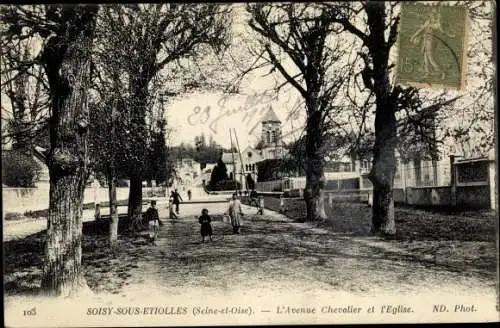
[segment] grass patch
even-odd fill
[[[495,215],[493,211],[485,210],[477,211],[447,212],[419,209],[406,206],[402,207],[397,206],[395,210],[395,216],[397,233],[390,239],[411,241],[415,240],[447,240],[492,242],[496,241],[495,226]],[[333,202],[332,207],[325,203],[325,209],[328,219],[323,222],[314,222],[319,227],[325,227],[331,229],[335,232],[344,233],[360,236],[370,235],[372,208],[365,203],[349,202]],[[306,207],[303,199],[286,203],[287,210],[285,215],[296,221],[302,221],[306,215]],[[280,198],[265,197],[265,207],[274,211],[280,211]]]

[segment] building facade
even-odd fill
[[[252,178],[254,182],[257,182],[257,163],[269,159],[279,159],[284,157],[286,153],[282,139],[282,125],[280,120],[273,109],[271,107],[264,117],[261,122],[262,126],[262,134],[259,143],[254,147],[249,146],[239,152],[224,152],[222,155],[222,160],[226,166],[228,175],[230,179],[235,179],[241,183],[242,189],[247,189],[247,181],[248,177]]]

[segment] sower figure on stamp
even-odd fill
[[[422,69],[426,78],[431,72],[429,64],[431,65],[434,73],[441,74],[441,79],[445,79],[445,71],[440,66],[435,59],[435,48],[433,44],[435,42],[436,32],[440,32],[451,38],[455,38],[455,34],[444,31],[441,25],[441,16],[439,12],[439,8],[435,7],[432,11],[430,16],[414,34],[410,39],[410,42],[421,46],[421,50],[423,57]]]
[[[239,229],[241,224],[240,221],[240,216],[243,216],[243,214],[240,201],[239,200],[236,193],[234,193],[229,203],[228,213],[230,217],[231,222],[233,229],[233,233],[238,234],[239,234]]]

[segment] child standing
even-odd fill
[[[198,220],[201,226],[200,232],[202,237],[202,242],[204,242],[206,236],[209,236],[211,242],[212,240],[212,235],[211,218],[208,214],[208,211],[205,207],[202,211],[202,215],[200,216]]]
[[[152,199],[151,204],[151,205],[148,209],[145,214],[145,217],[148,223],[149,229],[149,242],[156,246],[155,241],[158,235],[159,231],[159,226],[163,224],[159,218],[158,209],[157,211],[156,205],[156,201]]]

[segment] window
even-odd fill
[[[248,158],[251,158],[252,157],[252,153],[250,152],[248,152],[247,155]]]
[[[269,142],[274,143],[278,140],[276,140],[277,135],[276,134],[276,130],[273,130],[271,133],[271,141]]]
[[[266,133],[267,138],[266,141],[267,139],[267,143],[271,143],[271,135],[270,131],[267,131]]]

